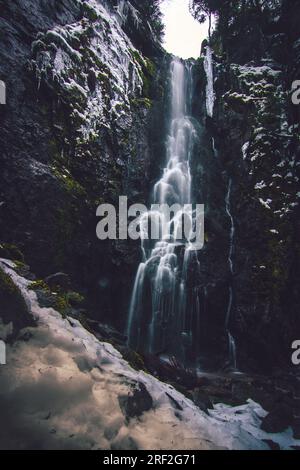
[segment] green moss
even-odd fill
[[[148,74],[152,77],[154,77],[156,73],[156,67],[154,63],[148,58],[145,59],[146,66],[146,70]]]
[[[83,303],[84,301],[84,297],[80,294],[78,292],[70,291],[66,293],[66,298],[69,304],[72,305],[79,305]]]
[[[143,68],[147,67],[146,66],[146,62],[141,55],[137,50],[129,49],[129,51],[134,61],[135,62]]]
[[[48,285],[42,280],[36,280],[29,285],[29,289],[32,290],[36,291],[37,290],[43,290],[49,292],[50,290]]]
[[[54,167],[52,170],[53,174],[61,181],[65,189],[70,193],[76,196],[81,196],[79,197],[85,196],[86,192],[79,182],[75,180],[69,172],[69,171],[64,168],[62,168]]]
[[[68,315],[72,312],[72,307],[76,307],[83,303],[84,301],[84,297],[80,294],[77,292],[71,291],[67,291],[69,292],[58,292],[54,306],[55,309],[64,317]]]
[[[14,260],[15,268],[16,269],[22,269],[27,267],[28,266],[24,263],[20,261]]]
[[[51,289],[45,282],[44,280],[36,280],[29,285],[29,289],[36,291],[42,290],[45,292],[53,294],[54,301],[53,308],[59,312],[64,317],[70,314],[73,306],[74,307],[78,306],[84,302],[84,297],[79,293],[74,291],[70,291],[64,292],[60,286],[55,287]]]
[[[18,247],[12,244],[2,243],[4,244],[0,244],[0,257],[18,261],[23,262],[24,262],[24,256],[20,250],[19,251]]]
[[[137,99],[132,99],[130,102],[130,104],[134,107],[143,107],[149,109],[152,107],[153,101],[148,98],[141,98]]]
[[[21,276],[27,277],[26,276],[29,272],[30,271],[29,266],[24,263],[20,261],[14,260],[14,270]]]
[[[140,66],[141,70],[141,75],[143,82],[143,93],[144,97],[149,97],[151,93],[151,89],[152,83],[156,73],[156,67],[153,61],[152,61],[148,58],[143,58],[139,52],[135,50],[130,49],[130,52],[133,59],[136,64]]]
[[[95,9],[90,6],[87,2],[83,2],[82,6],[83,10],[83,13],[85,17],[92,21],[96,21],[98,19],[98,15]]]
[[[63,317],[67,316],[70,309],[70,306],[66,297],[64,294],[61,294],[57,296],[54,307]]]
[[[145,370],[146,368],[144,361],[144,360],[137,352],[128,349],[124,352],[122,352],[123,358],[136,370]]]

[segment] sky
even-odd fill
[[[189,10],[189,0],[163,0],[161,7],[164,19],[165,27],[165,35],[164,46],[167,51],[184,59],[192,57],[196,58],[200,56],[201,43],[208,35],[208,22],[201,24],[193,18]]]

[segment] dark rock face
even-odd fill
[[[200,274],[196,279],[193,273],[193,267],[191,267],[189,294],[194,295],[198,293],[200,306],[201,324],[198,340],[201,358],[201,366],[214,369],[224,366],[228,353],[227,340],[225,330],[225,320],[229,297],[229,266],[228,262],[230,221],[226,212],[225,202],[227,187],[227,178],[222,163],[216,154],[212,138],[211,119],[207,118],[205,89],[206,85],[206,76],[204,71],[203,56],[194,65],[194,97],[193,114],[198,124],[198,140],[191,165],[193,180],[193,186],[194,200],[205,205],[205,243],[203,249],[197,254],[200,265]]]
[[[165,72],[157,67],[156,62],[164,64],[164,57],[151,34],[151,29],[141,12],[141,25],[144,29],[144,41],[149,44],[148,57],[136,49],[124,31],[127,23],[123,24],[113,8],[113,2],[99,2],[99,6],[73,0],[45,1],[19,0],[1,3],[1,16],[0,77],[7,84],[7,105],[0,108],[1,131],[0,188],[0,241],[16,244],[39,277],[45,277],[60,271],[68,273],[73,283],[84,290],[90,302],[91,314],[114,323],[122,329],[125,320],[130,289],[140,255],[139,243],[119,242],[99,242],[96,237],[96,208],[101,203],[117,204],[119,195],[127,195],[130,202],[146,202],[150,181],[155,173],[162,151],[163,121],[157,130],[156,115],[163,115],[164,99],[161,82],[165,82]],[[131,24],[130,36],[134,39],[135,31]]]
[[[299,311],[300,301],[298,288],[299,282],[299,166],[299,106],[293,105],[290,98],[292,83],[299,75],[298,47],[299,43],[299,32],[294,19],[299,13],[299,2],[282,1],[255,7],[253,2],[243,2],[243,7],[233,6],[228,12],[221,8],[219,27],[212,37],[212,46],[214,50],[216,106],[213,118],[206,125],[214,139],[221,168],[225,173],[225,180],[232,179],[231,209],[236,231],[233,260],[234,268],[233,288],[234,294],[231,330],[236,340],[238,355],[238,366],[243,370],[260,370],[268,373],[282,367],[287,368],[291,366],[291,344],[300,334]],[[224,246],[217,240],[214,245],[216,251],[214,259],[223,260],[221,253]],[[223,343],[220,334],[216,333],[216,343]],[[214,298],[214,302],[226,297],[221,293]]]

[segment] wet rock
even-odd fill
[[[261,429],[269,433],[277,433],[285,431],[293,422],[293,411],[288,405],[284,404],[277,404],[267,416],[262,420]]]
[[[87,320],[88,323],[94,331],[95,331],[105,340],[115,341],[123,345],[126,341],[126,336],[121,333],[114,328],[108,325],[103,324],[94,320]]]
[[[49,286],[52,289],[58,286],[64,289],[69,289],[71,284],[69,276],[70,275],[63,273],[60,272],[49,276],[45,278],[45,281]]]
[[[213,404],[209,396],[204,392],[199,389],[195,389],[193,392],[193,400],[196,406],[197,406],[203,411],[208,414],[208,410],[213,408]]]
[[[274,442],[275,441],[264,439],[263,442],[264,442],[269,446],[271,450],[280,450],[280,448],[279,444]]]
[[[117,347],[118,351],[119,350],[123,357],[131,366],[133,368],[136,370],[145,370],[145,365],[144,360],[142,356],[136,352],[125,346],[122,345]]]
[[[125,416],[129,420],[133,418],[141,416],[144,412],[148,411],[153,408],[153,400],[151,396],[143,383],[139,382],[131,386],[128,395],[119,397],[119,404],[122,411]]]
[[[39,305],[44,308],[55,308],[56,302],[56,298],[54,295],[47,291],[45,290],[39,289],[35,291],[38,299]]]

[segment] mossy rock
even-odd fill
[[[70,306],[66,297],[64,294],[59,294],[61,295],[57,295],[57,296],[54,307],[63,317],[65,317],[69,314],[70,310]]]
[[[2,243],[4,244],[0,244],[0,257],[18,261],[20,262],[24,262],[24,256],[17,246],[16,246],[12,244]]]
[[[149,109],[152,107],[153,103],[153,101],[148,98],[140,98],[136,99],[132,99],[131,102],[130,100],[131,106],[139,108],[144,108]]]
[[[132,368],[138,371],[141,370],[145,370],[146,368],[144,361],[144,359],[136,352],[132,350],[128,349],[122,349],[121,352],[124,359],[129,363]]]
[[[77,197],[84,197],[86,194],[85,190],[72,176],[65,168],[58,168],[54,167],[52,170],[53,174],[61,181],[64,187],[68,192],[69,193]]]
[[[20,261],[14,260],[14,271],[19,275],[22,277],[32,280],[36,278],[35,277],[30,271],[30,267],[26,264]]]
[[[80,293],[72,291],[68,291],[70,292],[67,292],[66,296],[68,303],[72,306],[76,306],[80,305],[84,302],[84,298]]]
[[[36,280],[29,285],[29,289],[32,290],[36,291],[39,290],[43,290],[48,292],[49,290],[49,286],[44,282],[46,281],[40,280]]]
[[[19,289],[15,284],[8,274],[7,275],[0,266],[0,317],[4,324],[9,324],[11,321],[13,325],[13,336],[18,333],[19,330],[27,326],[33,326],[34,324],[33,318],[31,316],[28,311],[28,309],[24,299]]]
[[[50,287],[44,280],[36,280],[29,285],[29,289],[34,290],[37,294],[39,302],[43,298],[43,303],[46,298],[46,307],[51,307],[58,311],[64,318],[72,313],[72,309],[77,307],[81,305],[85,300],[83,296],[79,293],[74,291],[64,291],[63,287],[58,285]]]
[[[55,309],[64,317],[65,317],[71,314],[73,309],[81,305],[84,301],[84,297],[80,294],[76,292],[70,291],[66,292],[59,292],[56,297],[56,300],[54,305],[54,309]]]
[[[95,21],[98,19],[98,15],[95,9],[90,6],[87,2],[83,2],[82,7],[84,16],[90,20],[91,21]]]

